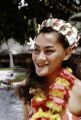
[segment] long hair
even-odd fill
[[[45,91],[46,94],[47,89],[46,91],[47,87],[46,89],[45,84],[47,82],[45,78],[43,77],[41,77],[37,76],[36,71],[35,73],[35,68],[33,62],[32,62],[29,67],[28,76],[27,74],[27,79],[24,85],[22,85],[18,86],[16,92],[17,90],[17,94],[18,94],[20,98],[23,98],[25,102],[30,101],[33,96],[33,93],[30,94],[29,90],[30,92],[30,88],[35,89],[36,90],[37,88],[37,90],[40,89],[43,91]],[[37,36],[41,33],[49,33],[54,32],[58,34],[58,39],[64,48],[70,47],[69,46],[65,37],[60,33],[59,33],[50,27],[45,27],[41,29],[39,34]]]
[[[44,77],[40,77],[36,74],[35,69],[33,62],[32,60],[29,68],[29,69],[27,73],[27,78],[25,82],[25,84],[19,85],[16,89],[16,94],[21,98],[19,99],[23,99],[25,103],[29,101],[30,103],[32,96],[33,98],[34,93],[38,91],[37,90],[41,89],[39,90],[44,91],[46,91],[45,85],[46,79]],[[33,89],[34,91],[30,93],[30,89]]]

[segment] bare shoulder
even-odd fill
[[[81,80],[77,79],[76,79],[73,87],[71,91],[70,92],[70,96],[68,104],[68,107],[71,112],[78,116],[79,115],[81,115]]]
[[[72,90],[73,91],[78,95],[81,95],[81,80],[77,79],[76,79],[74,83],[74,86]]]

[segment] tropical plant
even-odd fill
[[[81,4],[80,0],[5,0],[0,0],[0,41],[6,41],[11,37],[12,37],[23,44],[27,39],[27,42],[30,36],[31,36],[33,39],[36,32],[36,30],[38,23],[41,23],[41,21],[47,18],[52,14],[53,17],[64,18],[62,19],[68,20],[68,18],[72,15],[76,13],[81,12]]]

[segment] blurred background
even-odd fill
[[[40,24],[43,20],[48,18],[51,17],[55,17],[60,18],[72,23],[75,27],[76,26],[79,31],[80,36],[81,34],[81,0],[5,0],[0,0],[0,120],[23,120],[23,114],[21,101],[18,98],[14,93],[14,90],[16,86],[26,79],[27,75],[27,71],[29,67],[31,60],[31,54],[33,46],[33,40],[37,31],[38,24]],[[81,41],[79,44],[78,53],[81,53]],[[81,54],[78,55],[80,56],[79,58],[81,58]],[[77,61],[75,62],[79,61],[77,56]]]

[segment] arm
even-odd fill
[[[24,101],[23,104],[23,117],[24,115],[23,120],[28,120],[29,112],[30,107],[28,103],[24,104]]]
[[[78,116],[81,115],[81,81],[77,79],[76,81],[75,79],[75,84],[70,93],[70,97],[68,105],[69,110],[73,113]]]

